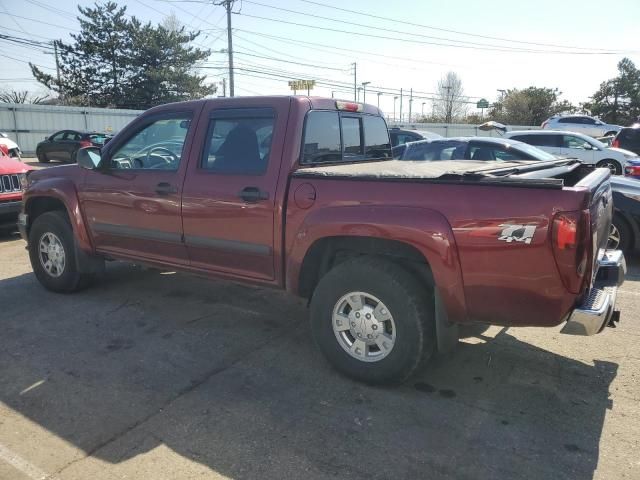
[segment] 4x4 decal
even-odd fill
[[[536,225],[505,224],[498,225],[502,228],[499,238],[497,239],[508,243],[515,242],[523,242],[526,244],[530,244],[537,228]]]

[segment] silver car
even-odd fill
[[[622,127],[617,125],[613,125],[605,123],[600,120],[590,116],[582,115],[554,115],[541,124],[542,129],[570,131],[577,133],[581,133],[593,137],[600,137],[612,135],[616,135]]]

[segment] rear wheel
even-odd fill
[[[606,159],[597,163],[597,167],[604,168],[608,168],[611,172],[612,175],[620,175],[622,172],[622,167],[620,163],[615,160],[611,159]]]
[[[37,151],[36,154],[37,157],[39,162],[42,163],[47,163],[50,161],[47,157],[46,154],[41,151]]]
[[[311,327],[314,338],[320,350],[331,364],[342,373],[355,379],[374,384],[401,383],[412,374],[422,359],[431,355],[435,341],[434,311],[433,298],[412,274],[393,262],[375,257],[360,257],[345,262],[332,269],[320,281],[311,299]]]
[[[76,248],[72,228],[64,212],[56,211],[51,211],[38,216],[33,223],[29,236],[29,253],[31,265],[38,280],[47,289],[56,292],[73,292],[85,287],[91,278],[89,274],[79,272],[77,261]]]
[[[614,215],[608,239],[607,248],[612,249],[617,249],[626,251],[630,248],[633,239],[631,229],[625,220],[618,215]]]

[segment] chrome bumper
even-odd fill
[[[594,285],[585,296],[581,304],[573,310],[561,332],[565,334],[590,336],[602,331],[609,321],[619,319],[619,312],[615,310],[615,306],[618,287],[622,284],[627,270],[624,255],[620,250],[608,250],[598,264],[598,271]]]

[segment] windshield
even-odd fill
[[[513,149],[520,151],[538,160],[544,161],[547,160],[556,160],[557,157],[538,148],[525,143],[521,143],[513,146]]]

